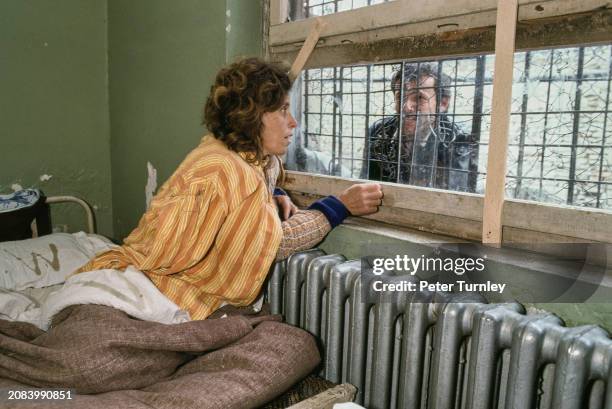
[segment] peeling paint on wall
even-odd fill
[[[40,175],[39,179],[42,183],[43,182],[50,180],[53,176],[54,175],[42,174],[44,175]]]
[[[16,183],[11,185],[11,189],[16,192],[16,191],[23,190],[23,188],[20,184]]]
[[[145,192],[146,208],[148,209],[153,196],[157,188],[157,171],[150,162],[147,162],[147,182],[145,188]]]
[[[226,33],[230,33],[231,31],[231,10],[232,9],[228,8],[226,10],[225,16],[226,14],[226,24],[225,29]],[[226,57],[227,59],[227,56]]]

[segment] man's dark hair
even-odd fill
[[[264,158],[261,136],[261,132],[263,128],[262,118],[264,113],[276,111],[282,106],[284,98],[289,92],[291,87],[291,82],[284,67],[266,62],[257,58],[245,58],[221,69],[218,73],[205,106],[203,122],[216,139],[223,141],[229,149],[238,152],[246,152],[253,153],[246,160],[255,163],[262,163]]]
[[[434,87],[436,87],[436,94],[441,98],[451,98],[451,88],[450,86],[451,80],[449,76],[441,72],[438,68],[439,67],[438,63],[405,63],[403,66],[403,78],[404,84],[413,81],[418,82],[418,80],[424,77],[430,77],[434,78]],[[400,84],[402,81],[402,70],[400,69],[394,72],[391,81],[391,87],[394,92],[400,91]]]

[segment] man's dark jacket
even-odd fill
[[[364,166],[361,177],[365,179],[394,182],[449,190],[474,192],[476,184],[478,155],[478,144],[468,135],[464,133],[448,119],[447,115],[441,114],[435,133],[430,134],[425,145],[414,148],[412,141],[406,142],[398,162],[399,143],[398,138],[398,126],[399,120],[397,116],[384,118],[374,123],[369,130],[369,138],[366,148],[368,166]]]

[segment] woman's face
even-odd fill
[[[285,154],[290,143],[293,130],[297,125],[297,123],[289,111],[289,97],[286,96],[280,109],[276,111],[264,113],[262,117],[263,128],[261,135],[264,155],[281,155]]]

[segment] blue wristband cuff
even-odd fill
[[[308,209],[312,209],[321,211],[326,217],[333,228],[342,223],[350,214],[348,210],[341,201],[334,196],[328,196],[313,203]]]
[[[288,194],[281,188],[276,187],[274,190],[273,195],[276,196],[284,196]]]

